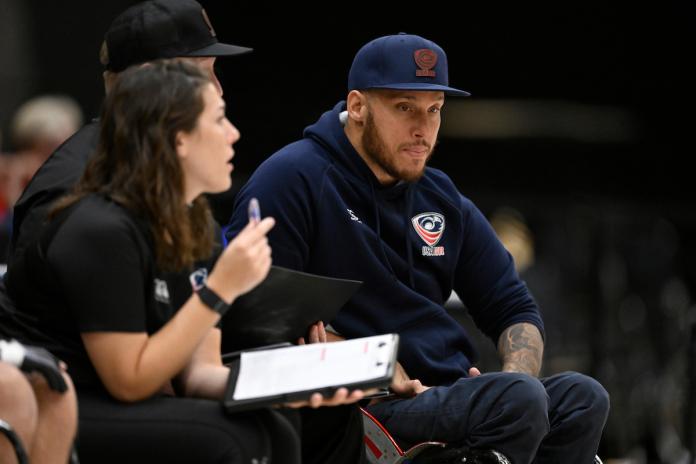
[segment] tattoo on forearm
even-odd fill
[[[536,377],[540,371],[543,352],[543,341],[540,333],[536,326],[528,323],[520,323],[507,328],[502,334],[499,340],[498,349],[500,355],[503,362],[503,371],[525,373]]]

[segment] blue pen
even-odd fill
[[[248,207],[248,211],[249,221],[256,224],[261,221],[261,216],[259,203],[256,198],[251,198]]]

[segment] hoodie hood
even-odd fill
[[[411,236],[408,232],[413,200],[412,189],[413,184],[405,181],[400,181],[393,185],[385,186],[381,185],[372,171],[357,151],[345,133],[344,124],[346,120],[346,101],[341,101],[331,110],[324,113],[315,124],[308,126],[303,133],[304,137],[308,138],[322,145],[349,177],[356,177],[356,185],[363,186],[367,183],[371,200],[373,206],[372,213],[377,234],[380,238],[379,247],[382,258],[392,274],[396,275],[386,252],[382,238],[382,223],[379,207],[382,199],[391,202],[401,201],[403,205],[403,217],[404,247],[409,266],[408,273],[408,282],[411,288],[415,288]]]
[[[349,140],[344,129],[344,123],[346,116],[346,101],[341,101],[332,109],[322,114],[318,121],[304,129],[303,136],[310,139],[323,146],[330,154],[332,158],[350,174],[357,177],[362,181],[367,181],[379,195],[389,198],[394,198],[406,193],[411,184],[407,182],[400,181],[393,185],[383,186]]]

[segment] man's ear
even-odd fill
[[[347,97],[347,107],[348,117],[359,125],[363,124],[367,116],[368,111],[367,106],[367,95],[357,90],[351,90]]]

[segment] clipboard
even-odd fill
[[[335,318],[339,311],[361,285],[362,281],[333,278],[306,273],[277,266],[272,266],[267,277],[259,285],[249,292],[237,298],[220,322],[222,331],[222,349],[223,353],[271,344],[286,342],[295,342],[300,337],[306,336],[309,326],[321,320],[327,323]]]
[[[339,387],[350,389],[386,388],[391,382],[395,369],[399,338],[397,334],[386,334],[337,342],[301,345],[265,350],[244,351],[229,364],[230,372],[222,406],[229,412],[238,412],[292,401],[307,400],[315,391],[329,398]]]

